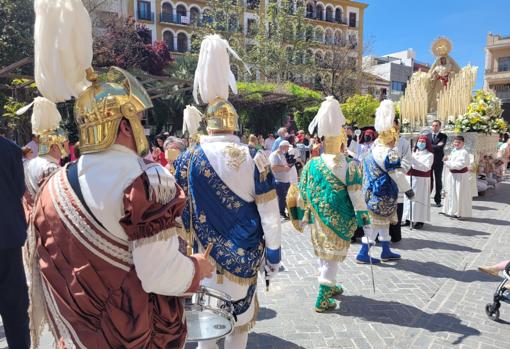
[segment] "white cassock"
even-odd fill
[[[444,162],[445,193],[446,192],[445,200],[442,212],[449,216],[472,217],[472,192],[469,169],[470,167],[470,154],[463,148],[459,150],[456,149],[452,151],[447,161]],[[451,170],[458,171],[468,168],[468,171],[463,173],[452,173]]]
[[[403,220],[408,220],[414,222],[426,222],[430,221],[430,195],[431,191],[430,189],[431,183],[430,176],[428,177],[412,176],[412,184],[411,182],[411,177],[407,176],[408,183],[410,183],[415,194],[413,201],[411,201],[405,197],[404,207]],[[433,153],[426,150],[419,150],[413,153],[412,160],[412,169],[423,172],[428,172],[431,170],[434,158]],[[412,220],[411,217],[411,210],[412,212]]]

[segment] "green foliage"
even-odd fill
[[[301,100],[312,99],[320,101],[322,97],[321,93],[301,86],[297,85],[293,83],[287,82],[284,86],[287,91],[296,97]]]
[[[296,111],[294,114],[294,119],[296,123],[298,129],[303,130],[307,130],[309,125],[313,119],[316,115],[320,107],[321,106],[313,106],[305,108],[303,111]]]
[[[30,132],[31,128],[30,121],[30,113],[26,113],[22,115],[17,115],[16,112],[27,104],[17,100],[12,97],[8,97],[3,107],[3,118],[2,122],[7,131],[7,135],[14,139],[22,142],[30,138]]]
[[[4,67],[26,57],[31,57],[33,54],[33,34],[34,12],[33,0],[0,0],[0,67]],[[29,65],[23,67],[22,73],[30,73],[33,68]]]
[[[380,103],[377,99],[370,95],[355,95],[348,98],[346,102],[342,106],[342,110],[344,115],[346,119],[346,123],[350,125],[355,125],[359,127],[363,127],[373,125],[375,117],[375,112]]]

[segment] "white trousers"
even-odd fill
[[[336,277],[338,269],[338,261],[334,261],[319,259],[319,267],[320,275],[318,279],[319,284],[328,286],[332,287],[336,285]]]
[[[391,239],[389,233],[389,224],[385,226],[374,226],[376,227],[369,226],[365,226],[364,228],[364,232],[365,236],[362,238],[362,242],[365,243],[369,243],[374,244],[377,237],[378,235],[380,241],[390,241]]]
[[[224,349],[245,349],[247,345],[248,337],[248,332],[241,332],[243,333],[231,334],[225,338]],[[209,341],[203,341],[198,343],[197,349],[219,349],[218,345],[216,340],[211,340]]]

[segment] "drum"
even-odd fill
[[[234,313],[234,308],[230,296],[220,291],[206,287],[201,287],[191,298],[186,300],[185,308],[188,333],[186,342],[196,342],[208,340],[216,340],[224,337],[230,334],[233,330],[236,319]]]

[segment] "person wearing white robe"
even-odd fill
[[[464,148],[464,138],[461,136],[455,136],[453,143],[454,149],[450,155],[444,158],[446,186],[445,187],[446,191],[445,202],[442,213],[457,218],[467,218],[472,216],[472,199],[470,177],[469,171],[470,165],[470,155]]]
[[[430,179],[434,156],[430,150],[432,149],[430,142],[426,136],[420,136],[417,141],[416,148],[412,156],[412,166],[407,179],[411,185],[415,195],[412,201],[406,198],[404,204],[404,212],[403,216],[406,221],[413,222],[413,228],[418,229],[422,228],[424,222],[430,221],[430,201],[431,183]]]

